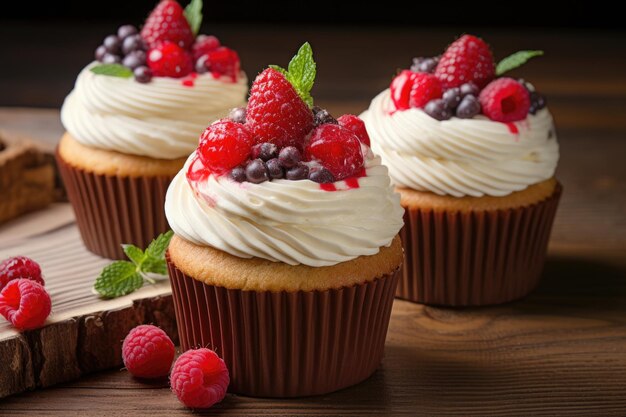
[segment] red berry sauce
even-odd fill
[[[519,130],[517,126],[514,122],[507,122],[509,123],[505,123],[510,133],[514,135],[518,135],[519,134]]]

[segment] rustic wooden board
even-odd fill
[[[11,358],[0,365],[0,398],[9,395],[38,387],[48,387],[55,384],[76,379],[84,374],[121,365],[121,341],[131,328],[143,323],[154,323],[160,326],[176,339],[176,333],[169,281],[147,286],[133,294],[113,300],[103,300],[93,294],[91,289],[94,280],[103,266],[111,262],[90,253],[84,248],[75,224],[71,222],[52,230],[44,229],[45,233],[12,241],[5,235],[8,231],[0,232],[0,242],[4,241],[6,245],[0,247],[0,259],[19,254],[31,257],[40,263],[46,280],[46,287],[51,295],[53,307],[52,314],[43,328],[21,333],[12,328],[8,322],[0,318],[0,358]],[[18,228],[14,223],[5,227],[10,230]],[[59,206],[51,209],[58,216]],[[39,216],[47,215],[40,212]]]

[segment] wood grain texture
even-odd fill
[[[144,323],[156,323],[176,339],[176,329],[169,283],[164,282],[154,286],[147,286],[133,294],[113,300],[102,300],[92,293],[91,287],[102,266],[110,262],[86,251],[80,240],[76,225],[70,224],[48,232],[41,236],[34,236],[6,246],[0,245],[0,259],[19,253],[36,259],[41,264],[46,281],[46,286],[51,295],[53,310],[44,328],[18,333],[5,319],[0,319],[0,358],[11,358],[11,361],[0,361],[0,398],[37,387],[47,387],[63,382],[74,380],[87,373],[121,366],[121,341],[132,327]]]
[[[557,124],[562,156],[557,175],[565,188],[553,230],[548,259],[539,288],[528,298],[511,304],[479,309],[445,309],[421,306],[402,301],[395,302],[382,366],[371,378],[357,386],[326,396],[285,400],[266,400],[230,395],[208,414],[240,416],[286,415],[527,416],[626,416],[626,165],[623,160],[626,153],[626,67],[624,34],[572,33],[513,33],[480,31],[491,41],[499,57],[518,49],[542,47],[549,55],[526,67],[522,73],[548,95]],[[335,114],[363,111],[374,93],[385,87],[395,69],[405,65],[414,54],[435,54],[458,30],[375,29],[216,27],[216,33],[238,49],[250,76],[267,63],[284,63],[304,38],[313,41],[320,70],[315,92],[318,102]],[[134,380],[124,371],[114,370],[90,375],[77,381],[0,400],[0,415],[142,415],[165,416],[191,415],[168,391],[166,382],[145,384]],[[84,38],[74,47],[62,51],[47,73],[57,84],[15,72],[12,78],[29,86],[19,90],[18,102],[54,100],[63,91],[68,90],[77,71],[90,56],[93,42]],[[31,134],[33,129],[54,141],[62,133],[55,110],[9,109],[0,111],[0,125]],[[11,348],[16,361],[27,369],[34,359],[18,340]],[[72,28],[54,28],[50,33],[51,45],[62,45]],[[99,39],[109,30],[84,29]],[[580,51],[585,50],[586,60],[594,65],[581,65]],[[34,387],[34,380],[23,379],[24,387]],[[165,319],[172,312],[160,311]]]

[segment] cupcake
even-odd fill
[[[73,90],[65,100],[60,114],[66,131],[57,148],[57,159],[84,243],[91,252],[109,258],[124,258],[121,244],[133,244],[143,247],[155,236],[169,229],[163,210],[164,199],[168,184],[185,163],[187,156],[195,150],[198,136],[210,122],[225,116],[232,108],[245,105],[247,78],[241,70],[237,53],[222,45],[215,36],[195,35],[202,17],[193,9],[184,11],[175,0],[163,0],[151,13],[141,31],[131,25],[120,26],[116,34],[107,36],[95,52],[96,61],[89,64],[80,72]]]
[[[405,226],[401,233],[407,255],[397,293],[398,297],[420,303],[448,306],[475,306],[502,303],[524,297],[537,285],[541,275],[551,228],[562,188],[553,175],[560,155],[551,114],[546,107],[546,100],[530,83],[501,75],[520,65],[541,51],[521,51],[501,61],[496,68],[489,47],[483,40],[471,35],[464,35],[449,46],[440,57],[414,59],[410,70],[401,71],[392,81],[390,88],[377,95],[362,116],[371,138],[373,150],[382,157],[405,208]]]
[[[164,209],[174,233],[167,256],[179,334],[183,350],[199,347],[213,348],[225,361],[230,371],[232,392],[254,396],[287,397],[323,394],[355,384],[371,376],[381,361],[389,319],[403,254],[399,235],[403,213],[398,195],[394,192],[386,169],[368,147],[369,141],[363,122],[352,114],[336,119],[324,109],[313,107],[310,92],[316,72],[310,45],[304,44],[286,70],[274,67],[264,70],[253,83],[246,112],[214,123],[202,134],[199,146],[169,186]]]

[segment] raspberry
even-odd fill
[[[162,0],[155,8],[148,17],[141,32],[141,36],[147,43],[150,48],[154,48],[167,41],[172,42],[185,49],[190,48],[194,41],[194,36],[190,26],[184,15],[184,11],[178,2],[173,0]]]
[[[221,401],[225,396],[230,380],[228,370],[223,360],[213,351],[206,348],[200,348],[195,350],[190,350],[182,354],[176,361],[171,373],[170,382],[172,390],[184,405],[191,408],[208,408]]]
[[[482,107],[483,114],[495,121],[504,122],[512,122],[524,119],[528,115],[530,107],[530,97],[528,91],[522,84],[511,78],[502,77],[493,81],[482,90],[479,96],[479,100]]]
[[[391,97],[398,110],[405,110],[409,108],[422,108],[431,100],[442,97],[442,89],[441,84],[438,78],[431,74],[413,72],[409,70],[403,70],[399,75],[395,77],[390,86],[391,93]]]
[[[192,47],[193,58],[195,62],[202,56],[207,54],[207,53],[216,49],[221,46],[220,42],[217,37],[210,35],[199,35],[196,39]]]
[[[0,263],[0,291],[12,280],[21,278],[28,279],[35,281],[42,285],[45,285],[39,264],[27,257],[23,256],[18,256],[6,259]]]
[[[358,116],[350,114],[345,114],[338,118],[339,125],[344,127],[352,131],[363,144],[370,146],[370,139],[368,134],[364,123]]]
[[[469,82],[473,82],[481,88],[494,78],[495,74],[495,67],[492,54],[489,47],[483,40],[472,35],[463,35],[449,46],[445,52],[441,57],[434,73],[441,81],[444,90],[454,87],[458,87],[463,84]]]
[[[329,170],[336,180],[341,180],[349,177],[357,173],[362,167],[364,162],[360,143],[358,137],[350,130],[342,126],[331,124],[325,124],[316,128],[311,135],[310,141],[305,150],[305,159],[308,161],[315,160]]]
[[[127,369],[133,376],[143,378],[156,378],[163,377],[168,375],[175,355],[175,348],[173,343],[166,333],[161,329],[153,325],[139,325],[131,330],[125,338],[122,347],[122,356],[124,364]]]
[[[234,82],[236,82],[240,72],[240,61],[237,52],[226,47],[220,47],[205,54],[204,63],[205,68],[213,74],[216,78],[223,75],[228,76]]]
[[[244,162],[250,157],[252,148],[254,144],[252,137],[244,125],[232,121],[228,119],[223,119],[212,124],[205,130],[201,136],[198,151],[199,156],[204,165],[216,174],[221,175]]]
[[[8,320],[15,327],[21,330],[35,329],[41,326],[49,315],[51,311],[51,300],[49,295],[43,286],[37,282],[27,279],[16,279],[9,282],[0,293],[0,314]]]
[[[280,148],[287,146],[294,146],[301,150],[303,146],[304,138],[311,130],[313,126],[313,115],[307,105],[299,96],[293,87],[281,73],[269,67],[256,77],[251,89],[248,106],[246,123],[250,125],[257,143],[268,142],[274,143]]]
[[[191,55],[179,46],[171,42],[165,42],[150,50],[147,57],[147,63],[154,76],[178,78],[184,77],[193,71],[193,64]]]

